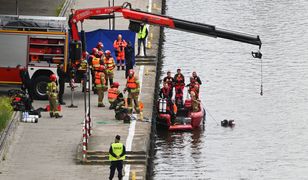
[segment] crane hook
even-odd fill
[[[254,58],[258,58],[261,59],[262,57],[262,52],[261,54],[260,50],[256,52],[254,52],[252,51],[251,53]]]
[[[127,8],[127,6],[130,10],[132,7],[131,3],[127,2],[124,2],[122,6],[122,8]]]

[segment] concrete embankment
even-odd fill
[[[109,110],[108,107],[102,108],[97,108],[97,95],[91,94],[91,101],[92,135],[89,140],[88,149],[88,160],[84,163],[89,165],[78,164],[81,151],[79,150],[81,146],[82,129],[84,118],[84,101],[81,91],[81,87],[78,87],[73,103],[79,107],[73,110],[64,105],[61,113],[65,116],[61,119],[49,118],[49,113],[43,113],[37,124],[32,124],[20,123],[16,131],[15,138],[9,149],[6,160],[0,164],[0,179],[20,179],[20,177],[26,179],[108,179],[109,173],[109,166],[99,160],[105,160],[110,145],[114,140],[115,135],[121,135],[121,140],[125,145],[131,156],[136,161],[131,164],[127,163],[125,166],[125,175],[124,179],[131,179],[133,174],[138,179],[146,179],[147,169],[150,146],[151,121],[153,114],[154,91],[156,82],[160,32],[161,31],[159,27],[150,26],[149,40],[153,48],[147,50],[148,54],[152,58],[139,58],[137,61],[138,66],[135,67],[136,75],[139,76],[142,85],[140,99],[144,105],[144,116],[150,121],[133,121],[129,124],[125,124],[121,121],[114,120],[114,111]],[[135,0],[131,1],[133,8],[138,8],[144,11],[150,10],[154,13],[161,13],[161,1],[155,1],[155,5],[150,1]],[[79,0],[75,0],[74,9],[108,6],[107,2],[102,2],[98,0],[87,1]],[[108,21],[101,22],[101,21],[92,20],[84,22],[84,27],[86,31],[102,28],[108,29]],[[123,90],[126,83],[124,76],[124,71],[115,71],[115,81],[120,82],[120,90]],[[129,21],[121,18],[116,18],[116,29],[127,29]],[[45,101],[34,101],[35,108],[44,107],[49,102]],[[67,89],[63,99],[70,105],[70,96],[69,89]],[[105,93],[104,103],[109,106]],[[117,5],[121,5],[124,1],[117,2]]]

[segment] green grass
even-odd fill
[[[5,128],[12,115],[13,111],[13,109],[11,105],[11,101],[10,98],[6,97],[0,97],[0,132]]]

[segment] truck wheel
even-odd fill
[[[47,87],[47,85],[50,81],[48,76],[40,76],[36,78],[35,78],[33,82],[33,94],[35,99],[40,100],[47,100],[48,98],[46,91]]]

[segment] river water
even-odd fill
[[[205,131],[199,130],[192,132],[158,132],[155,144],[154,174],[152,179],[233,179],[308,179],[308,51],[308,0],[254,0],[230,0],[167,0],[167,15],[182,19],[215,25],[222,28],[255,34],[259,34],[263,43],[262,49],[263,57],[263,77],[264,95],[260,97],[260,60],[251,57],[250,52],[257,50],[257,46],[222,39],[218,39],[169,29],[165,29],[165,42],[163,48],[163,73],[170,69],[174,74],[176,68],[181,68],[187,80],[194,69],[203,81],[201,88],[202,101],[205,105],[208,112]],[[236,124],[234,128],[224,128],[215,123],[224,119],[234,119]]]

